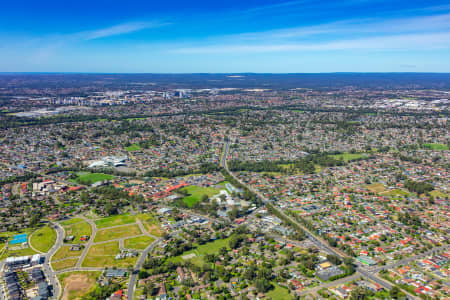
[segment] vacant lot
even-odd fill
[[[59,276],[59,279],[62,285],[63,290],[63,294],[62,299],[65,300],[79,299],[90,292],[95,288],[96,284],[96,280],[100,273],[101,272],[69,272],[71,273],[66,273]]]
[[[67,246],[63,246],[53,255],[52,260],[53,261],[70,257],[78,257],[81,255],[82,251],[71,251],[69,246],[65,245]]]
[[[381,183],[372,183],[374,184],[367,185],[366,188],[371,191],[376,193],[380,193],[385,191],[386,190],[384,185]]]
[[[192,207],[195,203],[200,202],[203,195],[207,195],[209,197],[216,195],[220,192],[220,190],[210,187],[188,186],[181,189],[182,190],[187,192],[189,196],[183,197],[183,201],[188,207]]]
[[[115,256],[119,253],[119,245],[117,241],[116,242],[112,242],[95,245],[91,246],[86,257],[82,263],[82,267],[127,267],[136,263],[137,257],[128,258],[119,260],[115,260]]]
[[[38,229],[31,235],[30,240],[31,245],[37,250],[45,253],[46,252],[53,246],[56,240],[56,234],[55,230],[54,230],[48,226],[44,226]]]
[[[114,215],[116,216],[112,216],[100,219],[95,221],[97,228],[105,228],[120,225],[130,224],[136,222],[136,220],[135,216],[125,215]]]
[[[128,249],[144,250],[147,246],[151,244],[154,240],[153,238],[146,236],[140,236],[142,237],[137,237],[124,240],[124,247]]]
[[[84,235],[91,236],[92,232],[92,229],[89,223],[81,219],[77,218],[75,219],[80,221],[76,222],[73,222],[63,226],[66,234],[66,237],[70,236],[74,236],[74,240],[73,241],[69,241],[69,243],[83,243],[88,241],[80,241],[80,237]]]
[[[158,237],[162,236],[163,232],[163,231],[159,225],[159,223],[155,217],[149,214],[139,214],[137,216],[142,223],[146,231],[151,234]]]
[[[138,226],[139,225],[134,224],[136,225],[129,225],[111,228],[104,229],[97,231],[94,242],[100,242],[117,239],[122,238],[139,235],[143,233],[141,231]]]
[[[70,268],[75,267],[78,260],[77,258],[68,258],[70,259],[65,259],[54,262],[51,263],[53,269],[56,271]]]
[[[88,185],[96,182],[106,180],[110,180],[114,178],[114,176],[112,175],[100,173],[88,173],[80,175],[75,179],[78,183],[79,183]]]

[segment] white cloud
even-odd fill
[[[125,34],[135,32],[146,29],[160,27],[168,25],[170,23],[165,23],[157,21],[150,22],[133,22],[125,23],[105,28],[89,31],[85,31],[77,33],[72,36],[77,37],[86,40],[91,40],[113,36]]]
[[[255,44],[216,45],[211,45],[195,47],[186,47],[172,50],[176,53],[195,54],[210,54],[237,53],[235,54],[250,53],[279,52],[314,51],[347,50],[359,50],[363,49],[368,50],[423,50],[450,49],[450,32],[444,33],[422,34],[410,34],[363,38],[340,40],[327,42],[305,43]]]

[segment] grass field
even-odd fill
[[[134,151],[138,151],[142,149],[138,144],[133,144],[125,148],[125,150],[130,152]]]
[[[83,235],[86,235],[91,236],[92,232],[92,229],[89,223],[81,219],[77,218],[75,220],[79,221],[77,222],[71,222],[65,223],[69,225],[64,225],[62,221],[63,226],[66,234],[66,237],[71,235],[74,236],[74,241],[69,243],[83,243],[88,242],[86,241],[81,242],[79,238]]]
[[[384,192],[386,190],[384,185],[381,183],[372,183],[374,184],[367,185],[366,188],[371,191],[378,193]]]
[[[391,196],[408,196],[411,194],[408,192],[403,190],[397,189],[392,189],[394,190],[389,190],[381,193],[382,195]]]
[[[129,224],[137,222],[135,216],[125,215],[115,215],[109,217],[103,218],[95,221],[96,226],[100,229],[113,226]]]
[[[449,146],[444,144],[434,143],[428,143],[421,145],[425,148],[433,150],[449,150]]]
[[[137,237],[124,240],[124,247],[128,249],[144,250],[147,246],[151,244],[154,240],[153,238],[146,236],[140,236],[142,237]]]
[[[162,236],[163,232],[163,231],[159,225],[159,222],[152,215],[148,214],[139,214],[137,216],[142,223],[146,231],[151,234],[158,237]]]
[[[115,260],[115,256],[119,253],[119,244],[116,240],[116,242],[105,243],[91,246],[88,252],[86,257],[82,263],[83,268],[84,267],[127,267],[130,265],[134,265],[137,259],[137,257],[128,258],[119,260]]]
[[[267,295],[270,299],[275,300],[287,300],[292,299],[287,288],[282,287],[277,284],[273,283],[275,288],[267,293]]]
[[[87,174],[83,174],[79,175],[75,180],[77,180],[75,181],[81,184],[91,184],[100,181],[106,180],[110,180],[114,178],[114,176],[112,175],[100,173],[85,173]]]
[[[97,231],[94,242],[102,242],[126,237],[139,235],[142,234],[141,230],[140,230],[138,225],[134,224],[135,225],[128,225],[119,227],[111,228],[104,229]]]
[[[45,253],[46,252],[53,246],[56,241],[56,231],[48,226],[43,226],[35,231],[31,236],[30,239],[30,244],[37,250]]]
[[[81,299],[85,295],[92,291],[96,286],[96,279],[100,276],[101,272],[78,271],[80,272],[72,272],[64,273],[58,276],[59,281],[60,281],[62,286],[63,292],[62,300]]]
[[[445,199],[449,198],[450,195],[438,190],[434,190],[430,192],[430,196],[431,194],[434,198],[439,199]]]
[[[65,259],[51,263],[52,267],[55,271],[60,271],[58,270],[66,269],[70,268],[75,267],[78,260],[77,258],[72,258],[68,259]]]
[[[70,246],[66,245],[67,246],[61,246],[63,247],[59,248],[57,252],[53,255],[52,260],[52,261],[66,258],[71,257],[78,257],[81,255],[82,251],[72,251],[70,250]]]
[[[230,237],[229,237],[225,239],[219,239],[212,242],[201,245],[197,245],[197,247],[191,250],[187,251],[180,255],[172,258],[171,259],[176,262],[180,262],[183,261],[182,257],[193,253],[196,255],[192,260],[193,263],[200,266],[204,263],[203,258],[206,254],[213,254],[218,253],[219,249],[223,247],[229,248],[228,243],[230,239]]]
[[[71,219],[65,220],[60,222],[60,223],[62,226],[66,226],[71,225],[76,223],[81,222],[84,220],[80,218],[73,218]]]
[[[0,259],[1,260],[10,256],[12,257],[21,256],[27,256],[32,255],[37,253],[29,247],[28,248],[17,250],[10,250],[3,252],[1,252]]]
[[[360,153],[350,153],[346,152],[341,154],[332,155],[330,156],[336,159],[340,159],[341,158],[346,162],[363,158],[367,158],[368,157],[366,154]]]
[[[213,196],[218,194],[220,190],[210,187],[204,187],[192,186],[193,185],[182,188],[182,189],[188,193],[188,196],[187,196],[183,198],[183,202],[189,207],[191,207],[196,203],[200,201],[203,195],[207,195],[209,197]]]

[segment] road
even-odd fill
[[[52,257],[56,252],[63,244],[64,234],[64,229],[57,223],[52,223],[56,231],[57,235],[56,241],[52,248],[49,250],[45,256],[45,261],[43,265],[44,272],[49,281],[53,288],[53,295],[54,299],[59,299],[60,294],[61,290],[60,284],[55,272],[52,268],[50,262]]]
[[[85,221],[89,223],[92,229],[92,232],[90,237],[87,243],[86,243],[82,253],[75,267],[76,268],[81,268],[81,265],[88,252],[88,251],[94,242],[94,237],[95,237],[97,232],[97,228],[95,222],[90,219],[80,215],[81,218]]]
[[[144,262],[148,255],[154,248],[157,244],[163,240],[163,238],[160,238],[156,240],[151,244],[144,250],[136,263],[133,271],[130,277],[128,284],[128,288],[127,299],[128,299],[132,300],[134,295],[134,290],[138,273],[142,267]]]
[[[282,211],[278,209],[273,205],[272,205],[274,209],[284,217],[288,219],[294,223],[298,226],[306,233],[309,240],[310,240],[318,247],[341,258],[349,257],[347,254],[340,250],[330,246],[326,241],[312,233],[309,229],[305,227],[301,224],[287,215]],[[241,180],[236,176],[228,169],[227,160],[229,149],[230,144],[230,140],[227,138],[224,148],[224,153],[221,162],[221,166],[236,180],[244,186],[246,186],[250,191],[254,193],[266,204],[271,202],[267,198],[258,191],[254,189]],[[381,278],[374,272],[367,269],[363,264],[358,261],[355,261],[356,266],[356,270],[359,274],[368,279],[379,284],[383,287],[388,290],[392,288],[392,284],[389,282]],[[409,299],[419,299],[406,291],[404,291],[407,295]]]

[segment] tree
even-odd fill
[[[40,225],[40,218],[39,214],[33,214],[30,219],[29,224],[30,227],[34,227],[38,225],[39,223]]]

